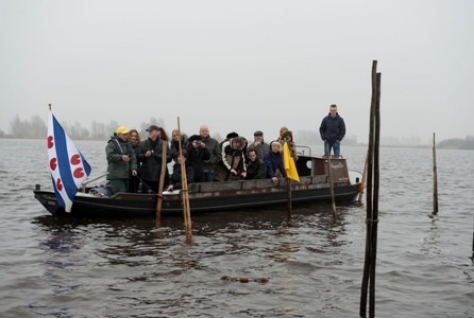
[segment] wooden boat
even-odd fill
[[[228,182],[196,183],[188,184],[188,190],[191,212],[195,213],[242,209],[255,209],[266,206],[286,204],[288,199],[287,184],[286,179],[282,178],[278,184],[274,183],[269,179],[226,181]],[[300,177],[300,182],[291,181],[291,197],[292,203],[319,202],[331,202],[329,175],[332,175],[335,199],[338,203],[354,201],[361,189],[361,174],[353,172],[349,175],[346,159],[331,159],[331,174],[329,174],[327,160],[321,157],[305,156],[301,155],[296,163],[296,167]],[[74,198],[71,213],[66,213],[57,204],[54,191],[43,191],[37,184],[34,191],[35,198],[53,215],[65,215],[79,217],[122,217],[155,216],[158,194],[124,193],[119,193],[109,196],[102,196],[94,192],[89,188],[82,192],[78,192]],[[175,192],[169,193],[165,192],[163,195],[162,214],[175,213],[182,213],[182,194]]]

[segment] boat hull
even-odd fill
[[[220,183],[211,183],[213,189],[206,191],[201,189],[209,187],[205,183],[190,185],[189,194],[191,213],[195,213],[250,209],[256,209],[269,206],[286,204],[288,200],[288,194],[286,185],[267,187],[242,187],[242,183],[236,182],[224,182]],[[147,216],[155,216],[158,195],[148,194],[119,193],[110,197],[98,197],[86,194],[77,195],[74,199],[71,213],[65,213],[63,209],[57,206],[54,192],[34,190],[35,197],[52,215],[66,215],[79,217],[108,216],[128,216],[132,217]],[[291,203],[318,203],[329,202],[331,198],[329,186],[325,183],[300,185],[295,183],[291,188]],[[182,194],[163,194],[162,214],[178,214],[183,212]],[[353,201],[359,192],[359,184],[334,186],[334,194],[336,202],[340,203]]]
[[[328,161],[323,158],[304,156],[300,156],[296,164],[301,181],[297,182],[281,178],[277,184],[270,179],[243,180],[207,183],[192,183],[188,185],[188,191],[191,213],[197,213],[236,210],[252,210],[264,207],[287,204],[290,196],[292,203],[319,203],[331,201],[331,196],[328,169],[329,169]],[[116,218],[120,216],[130,217],[149,216],[155,216],[158,197],[156,194],[126,193],[119,193],[112,196],[102,196],[98,194],[85,193],[79,192],[74,198],[71,213],[66,213],[57,204],[54,192],[42,191],[39,186],[33,191],[37,200],[53,215],[65,215],[79,217],[92,217],[96,216]],[[361,189],[360,174],[352,180],[347,168],[346,159],[333,159],[330,166],[335,200],[339,203],[353,201]],[[182,193],[165,193],[163,197],[161,214],[180,214],[183,210]],[[288,189],[288,180],[290,184]]]

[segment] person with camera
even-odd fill
[[[193,135],[188,139],[188,143],[186,148],[187,154],[187,162],[193,167],[194,171],[194,182],[205,182],[204,169],[205,161],[210,159],[211,155],[205,144],[201,139],[201,135]]]

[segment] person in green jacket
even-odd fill
[[[130,176],[137,176],[137,161],[135,153],[133,149],[126,139],[129,132],[126,127],[120,126],[108,142],[105,149],[107,162],[107,180],[109,181],[114,193],[123,192],[128,192],[130,180]]]

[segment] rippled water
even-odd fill
[[[161,228],[155,230],[152,219],[120,220],[90,220],[56,219],[49,215],[33,197],[34,183],[41,183],[45,189],[51,188],[44,141],[0,140],[1,154],[8,154],[8,160],[0,161],[0,197],[1,201],[0,246],[0,316],[17,317],[133,317],[137,316],[198,317],[358,317],[365,244],[365,207],[350,205],[338,208],[339,220],[334,224],[329,206],[295,206],[291,226],[286,225],[286,207],[256,212],[250,211],[193,215],[193,244],[184,245],[183,222],[179,216],[164,217]],[[474,317],[474,266],[470,259],[473,242],[473,203],[474,151],[438,150],[439,215],[432,217],[432,149],[382,148],[379,228],[376,276],[376,317]],[[77,142],[93,169],[93,177],[105,171],[104,142]],[[362,171],[366,149],[361,147],[343,147],[342,152],[348,160],[350,169]],[[250,278],[250,283],[240,283],[237,279],[242,276]],[[263,277],[270,279],[267,283],[255,281]],[[225,274],[232,280],[220,280]]]

